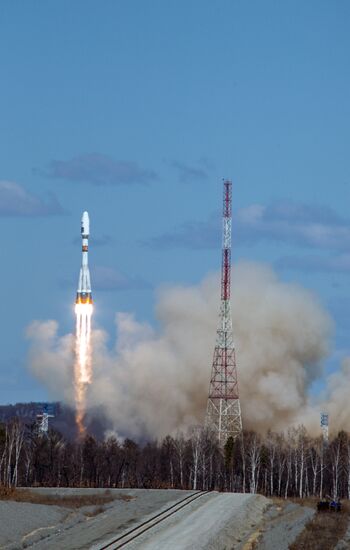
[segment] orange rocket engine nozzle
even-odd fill
[[[93,304],[92,296],[91,293],[85,292],[78,292],[76,298],[76,304]]]

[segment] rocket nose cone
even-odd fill
[[[87,211],[84,211],[82,217],[81,224],[81,228],[82,234],[87,235],[89,235],[90,230],[89,229],[89,216]]]

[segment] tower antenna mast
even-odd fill
[[[231,279],[231,239],[232,217],[232,182],[225,179],[224,184],[223,213],[223,235],[221,281],[221,300],[220,315],[212,366],[206,415],[206,426],[210,427],[216,434],[220,444],[224,446],[230,436],[235,439],[242,434],[242,425],[238,386],[234,341],[233,337],[230,301]]]
[[[321,412],[321,419],[320,423],[322,432],[323,440],[323,444],[327,445],[329,441],[329,414],[325,412]]]

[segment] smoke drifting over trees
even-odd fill
[[[108,349],[106,331],[93,327],[93,382],[89,388],[88,407],[101,406],[117,435],[139,438],[158,437],[203,422],[217,325],[219,300],[219,278],[215,274],[204,279],[199,285],[190,287],[175,287],[161,290],[158,295],[156,313],[161,328],[157,331],[147,324],[139,324],[131,314],[118,313],[116,317],[117,337],[114,351]],[[311,383],[322,375],[322,362],[327,356],[332,329],[332,321],[312,293],[294,285],[281,282],[268,266],[243,262],[234,268],[232,276],[232,309],[234,334],[236,339],[238,374],[244,428],[262,432],[270,429],[278,431],[302,423],[313,433],[319,430],[319,415],[321,404],[312,405],[308,394]],[[31,340],[30,369],[46,386],[53,398],[73,404],[73,335],[59,336],[57,323],[53,321],[35,322],[28,328],[28,336]],[[340,372],[330,380],[330,400],[326,405],[331,415],[331,422],[335,421],[335,407],[344,407],[347,393],[344,389],[343,377]],[[337,424],[336,429],[345,427],[345,417]]]

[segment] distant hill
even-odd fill
[[[42,413],[45,405],[49,406],[49,412],[53,411],[54,417],[49,419],[49,425],[67,438],[72,439],[76,438],[75,415],[74,410],[67,406],[59,402],[46,403],[40,402],[31,402],[29,403],[17,403],[13,405],[0,405],[0,423],[5,422],[15,417],[22,419],[26,424],[31,424],[37,421],[37,414]],[[88,432],[99,439],[102,439],[105,431],[109,426],[101,411],[96,410],[90,411],[87,420]]]

